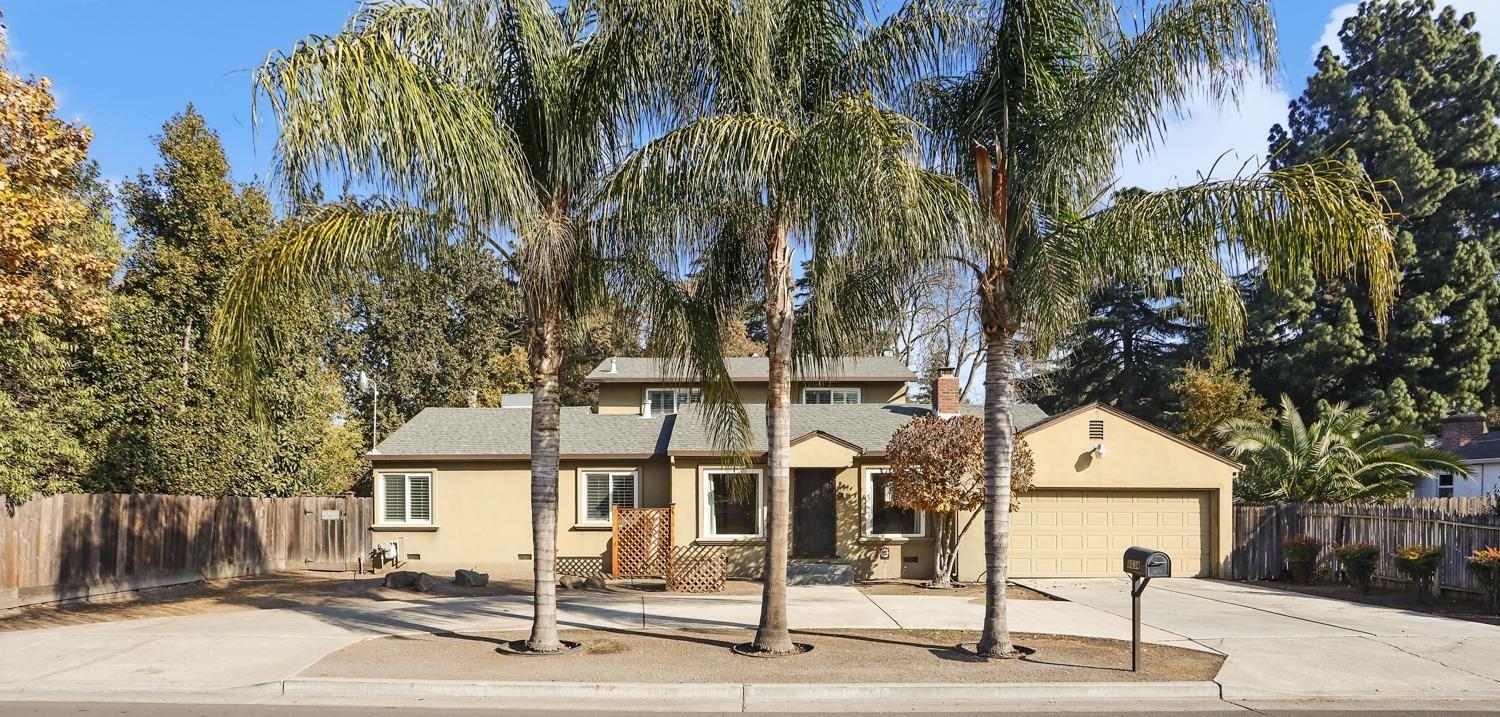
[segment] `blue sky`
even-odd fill
[[[95,134],[92,152],[109,180],[128,178],[157,161],[151,139],[163,122],[191,101],[222,136],[237,179],[248,181],[268,175],[271,143],[267,128],[257,140],[251,125],[249,73],[272,49],[286,49],[307,34],[336,32],[355,7],[353,0],[257,0],[253,3],[218,0],[0,0],[12,50],[11,66],[25,73],[51,77],[63,116],[89,125]],[[1235,169],[1248,158],[1263,154],[1267,129],[1285,117],[1286,103],[1301,90],[1318,45],[1332,40],[1341,18],[1353,13],[1356,3],[1337,0],[1282,0],[1276,4],[1285,69],[1281,84],[1250,90],[1239,108],[1215,108],[1201,102],[1190,119],[1173,123],[1166,142],[1147,162],[1127,161],[1122,168],[1122,183],[1156,187],[1191,181],[1226,151],[1219,174]],[[1484,8],[1495,0],[1449,0],[1464,10],[1476,10],[1491,53],[1500,48],[1500,7]]]

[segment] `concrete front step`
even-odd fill
[[[846,561],[831,559],[791,559],[788,565],[788,585],[826,585],[849,586],[854,584],[855,577],[852,565]]]

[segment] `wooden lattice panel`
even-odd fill
[[[596,556],[572,557],[563,556],[556,559],[556,573],[563,575],[570,575],[584,577],[606,574],[605,558]]]
[[[666,577],[672,556],[673,536],[673,508],[629,508],[615,507],[613,512],[612,549],[612,573],[615,578],[633,578]]]
[[[727,562],[720,546],[704,545],[689,545],[674,547],[667,577],[667,587],[670,591],[693,593],[721,592],[725,583],[727,571]]]

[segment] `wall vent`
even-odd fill
[[[1090,441],[1100,441],[1104,440],[1104,422],[1101,420],[1089,420],[1088,435]]]
[[[417,553],[412,554],[407,554],[406,557],[407,560],[421,560],[421,554]]]
[[[518,560],[527,561],[532,560],[533,558],[532,554],[528,553],[521,553],[523,554],[518,554],[517,558]]]

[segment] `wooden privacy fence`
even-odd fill
[[[1450,498],[1442,499],[1411,499],[1389,504],[1287,503],[1271,505],[1237,505],[1234,510],[1234,547],[1230,559],[1233,578],[1251,580],[1278,577],[1286,566],[1281,542],[1294,535],[1309,535],[1329,545],[1320,556],[1318,567],[1334,570],[1338,567],[1332,545],[1367,541],[1380,549],[1381,556],[1376,578],[1393,581],[1405,581],[1394,566],[1394,551],[1409,545],[1438,545],[1444,548],[1444,560],[1436,578],[1439,588],[1479,592],[1484,590],[1477,577],[1470,572],[1464,558],[1480,547],[1500,546],[1500,515],[1492,498]]]
[[[350,568],[372,549],[369,527],[374,515],[373,499],[353,497],[252,498],[137,494],[65,494],[39,498],[0,510],[0,609],[194,581],[304,568]]]

